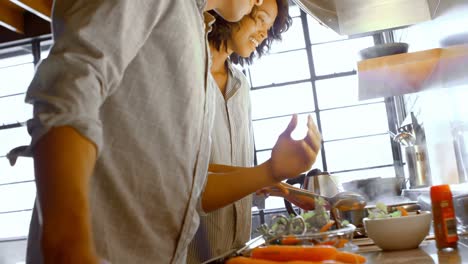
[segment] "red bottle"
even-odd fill
[[[434,230],[437,248],[440,250],[451,248],[453,249],[457,247],[458,237],[457,233],[455,212],[454,209],[452,195],[449,185],[438,185],[430,187],[430,193],[432,205],[432,210],[434,226]]]

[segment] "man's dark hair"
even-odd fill
[[[282,39],[281,34],[289,29],[292,23],[292,19],[289,14],[289,7],[288,0],[276,0],[278,8],[278,14],[272,26],[268,31],[268,35],[266,39],[260,43],[256,49],[256,52],[252,53],[248,58],[244,58],[235,53],[230,54],[230,58],[233,63],[242,65],[247,64],[252,64],[254,57],[260,58],[263,54],[267,53],[271,47],[273,41]],[[208,38],[209,42],[219,51],[222,45],[226,48],[227,41],[231,36],[232,31],[237,29],[239,26],[239,22],[229,22],[225,20],[213,11],[209,13],[215,16],[216,20],[212,27],[212,31],[209,33]],[[256,6],[254,6],[253,10],[248,16],[254,15],[256,11]]]

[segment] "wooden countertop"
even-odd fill
[[[466,232],[459,236],[458,249],[451,252],[441,252],[437,250],[433,236],[428,236],[420,245],[417,249],[397,251],[383,251],[374,244],[371,239],[366,238],[353,240],[353,243],[359,246],[359,250],[358,253],[364,256],[368,259],[367,264],[440,264],[463,264],[468,263],[468,234]]]

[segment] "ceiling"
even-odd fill
[[[50,34],[50,19],[52,4],[52,0],[0,0],[0,45],[10,42],[20,40],[27,39],[43,35]]]

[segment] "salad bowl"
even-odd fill
[[[384,250],[401,250],[417,248],[429,233],[432,217],[431,213],[427,211],[423,211],[419,213],[409,213],[405,216],[391,217],[370,219],[372,218],[363,218],[364,226],[368,237],[372,239],[377,246]]]

